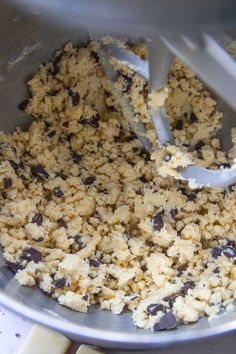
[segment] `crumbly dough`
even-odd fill
[[[165,104],[177,146],[181,147],[182,155],[175,154],[174,147],[160,148],[151,158],[129,127],[113,94],[95,51],[96,45],[91,41],[87,46],[76,48],[70,43],[56,53],[53,62],[42,64],[37,73],[28,83],[30,98],[18,105],[35,119],[26,132],[17,128],[13,134],[0,133],[0,187],[1,191],[0,240],[7,266],[14,271],[20,284],[32,286],[36,284],[62,304],[78,311],[89,312],[89,305],[99,304],[101,308],[118,314],[127,308],[133,312],[135,326],[157,330],[171,329],[182,323],[194,322],[204,315],[213,317],[223,309],[232,311],[233,301],[236,296],[236,235],[235,186],[223,189],[190,189],[187,182],[174,179],[164,168],[171,170],[180,164],[186,163],[187,156],[202,165],[213,168],[226,167],[233,161],[235,148],[228,154],[223,153],[215,134],[221,123],[221,113],[216,110],[216,103],[191,71],[177,59],[174,63],[168,81],[169,94]],[[132,102],[137,117],[145,123],[151,140],[157,142],[147,109],[147,82],[120,64],[116,64],[119,75],[116,84]],[[130,48],[144,58],[146,54],[141,45]]]

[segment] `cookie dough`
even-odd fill
[[[57,51],[52,62],[42,64],[36,74],[28,83],[31,97],[18,105],[35,119],[27,131],[17,128],[13,134],[0,133],[0,188],[1,192],[0,239],[7,267],[16,273],[15,278],[23,285],[33,286],[37,284],[42,290],[58,300],[60,304],[82,312],[88,312],[91,305],[98,304],[101,308],[119,315],[125,309],[132,311],[135,326],[159,330],[175,328],[178,324],[195,322],[204,315],[213,317],[225,308],[232,311],[233,301],[236,297],[236,242],[236,196],[235,185],[225,189],[190,189],[187,182],[174,179],[168,171],[184,161],[187,156],[203,166],[214,168],[227,168],[234,158],[235,148],[227,155],[220,150],[220,143],[215,135],[221,124],[221,113],[217,111],[215,102],[202,84],[186,66],[178,60],[173,63],[168,82],[168,95],[165,104],[177,146],[182,148],[183,156],[176,155],[173,147],[161,148],[151,157],[138,140],[123,115],[101,66],[95,49],[96,43],[91,42],[79,48],[69,43],[61,50]],[[145,123],[150,139],[158,145],[147,108],[147,82],[117,62],[118,78],[116,84],[131,101],[137,117]],[[130,49],[144,58],[146,54],[142,46],[135,46]]]

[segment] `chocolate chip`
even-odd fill
[[[54,278],[53,284],[54,288],[56,288],[60,289],[65,287],[66,285],[66,280],[65,278],[61,278],[56,280]]]
[[[172,311],[170,311],[164,315],[160,320],[158,323],[154,324],[153,329],[155,331],[159,331],[169,329],[173,329],[177,327],[177,322],[175,317]]]
[[[223,254],[228,258],[232,258],[236,257],[236,249],[230,246],[224,246],[223,249]]]
[[[143,192],[140,188],[139,190],[135,191],[136,195],[141,195],[142,197],[144,193]]]
[[[69,92],[69,96],[70,96],[72,101],[72,105],[75,106],[79,104],[80,100],[80,96],[78,92],[75,92],[70,89],[69,88],[68,94]]]
[[[67,122],[62,123],[63,126],[67,128],[69,127],[69,121],[65,121]]]
[[[147,161],[150,161],[151,157],[149,152],[144,148],[141,148],[138,154],[138,155]],[[135,152],[136,148],[134,147],[132,150]],[[137,152],[139,150],[138,148]]]
[[[128,163],[133,167],[134,167],[136,163],[132,160],[127,160]]]
[[[97,267],[101,266],[100,265],[100,261],[98,259],[94,258],[95,259],[91,259],[89,262],[90,266]]]
[[[53,195],[58,198],[60,198],[64,196],[64,194],[62,190],[61,191],[60,187],[55,187],[53,191]]]
[[[56,133],[56,131],[55,130],[51,131],[48,135],[49,138],[50,136],[50,138],[54,136]]]
[[[47,172],[43,167],[41,164],[37,164],[39,165],[33,166],[31,168],[31,172],[34,177],[37,177],[44,180],[49,178],[49,174]]]
[[[164,227],[164,223],[161,213],[157,213],[154,217],[152,221],[154,229],[154,230],[158,230],[159,231]]]
[[[143,183],[147,183],[149,181],[144,177],[146,176],[142,176],[138,179]]]
[[[176,123],[175,128],[178,130],[182,130],[183,128],[183,120],[182,119],[178,119]]]
[[[67,225],[65,221],[61,218],[57,220],[57,222],[60,228],[61,227],[67,228]]]
[[[170,213],[171,217],[175,220],[178,213],[178,209],[176,208],[174,208],[170,210]]]
[[[36,263],[37,263],[41,262],[42,258],[42,254],[39,251],[32,247],[25,249],[22,254],[21,259],[28,261],[32,261]]]
[[[74,238],[74,240],[80,251],[84,246],[84,245],[82,241],[82,236],[78,234],[79,235],[75,235]]]
[[[192,112],[189,119],[190,119],[190,122],[193,123],[197,121],[198,121],[198,119],[194,113]]]
[[[170,307],[173,307],[175,301],[177,297],[181,295],[182,294],[178,293],[176,294],[170,295],[163,298],[163,300],[167,302],[168,303]]]
[[[21,265],[13,262],[7,261],[6,260],[5,264],[11,271],[15,273],[19,270],[22,270],[24,267]]]
[[[220,269],[221,268],[217,267],[213,270],[213,273],[219,274],[220,273]]]
[[[82,299],[86,301],[88,300],[88,294],[84,294],[86,295],[82,296]]]
[[[164,309],[166,309],[164,305],[155,303],[154,304],[150,304],[147,308],[147,312],[148,314],[153,316],[157,314],[158,311],[162,311],[162,312],[166,310]]]
[[[227,169],[228,169],[232,166],[228,163],[224,163],[220,165],[220,168]]]
[[[72,154],[72,159],[74,163],[79,164],[82,158],[82,156],[76,152],[74,151]]]
[[[26,108],[29,102],[29,100],[27,99],[18,104],[18,106],[17,106],[19,110],[20,110],[24,111]]]
[[[203,141],[200,140],[197,144],[196,142],[195,149],[198,151],[200,151],[203,146],[205,145]]]
[[[188,294],[187,293],[189,289],[193,289],[195,285],[194,281],[186,281],[184,284],[183,288],[182,286],[182,292],[183,290],[184,294]]]
[[[235,241],[231,240],[228,240],[226,246],[230,246],[235,247],[236,245]]]
[[[131,78],[128,76],[120,72],[119,73],[123,78],[124,82],[123,80],[123,86],[122,91],[126,93],[128,92],[132,84],[132,78]]]
[[[94,51],[92,51],[91,50],[90,55],[95,61],[95,62],[99,62],[99,58],[98,54]]]
[[[184,265],[180,266],[177,268],[178,274],[177,272],[177,276],[181,276],[186,269],[186,266]]]
[[[170,161],[172,156],[170,155],[172,154],[167,153],[169,154],[166,154],[163,158],[164,163],[165,162],[169,162]]]
[[[185,195],[189,201],[193,201],[197,198],[197,194],[195,192],[191,192],[191,193],[187,191],[183,188],[180,188],[181,191],[183,195]]]
[[[41,213],[37,213],[33,216],[32,221],[32,223],[36,223],[38,226],[42,225],[43,221],[43,215]]]
[[[92,176],[87,177],[84,181],[84,184],[87,185],[92,185],[96,179],[96,177]]]
[[[92,127],[96,128],[99,128],[99,124],[100,116],[97,112],[96,115],[92,116],[88,121],[88,125],[89,123]]]
[[[55,90],[48,92],[47,95],[50,96],[55,96],[59,94],[60,92],[60,90]]]
[[[21,167],[17,164],[19,163],[17,163],[13,160],[9,160],[9,162],[11,166],[15,171],[19,169]]]
[[[3,185],[5,189],[8,189],[12,187],[12,179],[9,177],[4,177],[3,180]]]
[[[216,259],[216,257],[217,259],[219,255],[220,257],[222,250],[218,247],[214,247],[212,250],[212,257]]]
[[[61,179],[65,181],[68,177],[68,176],[63,173],[59,172],[57,172],[56,175],[57,176],[61,178]]]
[[[69,143],[70,142],[73,136],[73,133],[69,133],[71,134],[67,134],[66,139]]]

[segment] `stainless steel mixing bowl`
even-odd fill
[[[110,312],[94,307],[86,314],[76,312],[61,306],[54,300],[36,288],[21,287],[15,279],[13,273],[4,266],[4,260],[0,254],[0,303],[13,310],[33,320],[64,332],[73,339],[110,347],[147,349],[170,345],[177,342],[183,342],[210,336],[234,330],[236,326],[236,312],[225,314],[209,322],[205,318],[195,324],[181,327],[176,330],[161,332],[152,332],[135,328],[132,321],[130,312],[119,315],[115,315]],[[30,120],[17,109],[17,104],[27,97],[26,81],[37,69],[40,62],[50,58],[54,50],[70,39],[74,40],[75,43],[85,41],[87,37],[87,32],[81,30],[66,33],[51,28],[38,22],[38,13],[33,12],[28,16],[0,3],[0,117],[0,128],[7,132],[12,131],[16,126],[27,127]]]

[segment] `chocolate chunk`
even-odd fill
[[[65,278],[61,278],[56,280],[54,278],[53,284],[54,288],[56,288],[60,289],[65,287],[66,285],[66,280]]]
[[[183,128],[183,120],[182,119],[178,119],[176,123],[175,128],[178,130],[182,130]]]
[[[33,166],[31,168],[31,172],[34,177],[37,177],[41,179],[45,180],[49,178],[49,174],[47,172],[43,167],[41,164],[37,164],[39,165]]]
[[[152,304],[150,304],[147,308],[147,312],[148,314],[153,316],[156,315],[158,311],[160,311],[164,312],[166,308],[164,305],[156,303]]]
[[[97,112],[97,114],[93,116],[88,120],[88,124],[89,124],[93,127],[95,128],[99,128],[99,124],[100,116]]]
[[[91,259],[89,263],[91,265],[89,266],[98,267],[100,266],[100,261],[98,259],[94,258],[95,259]]]
[[[157,213],[154,217],[152,221],[153,223],[154,230],[158,230],[159,231],[164,227],[164,223],[161,213]]]
[[[172,311],[170,311],[164,315],[160,320],[160,321],[153,326],[154,331],[159,331],[169,329],[173,329],[177,327],[177,322],[175,317]]]
[[[190,122],[193,123],[197,121],[198,121],[198,119],[194,113],[192,112],[189,119],[190,119]]]
[[[4,177],[3,180],[3,185],[5,189],[8,189],[12,187],[12,179],[9,177]]]
[[[26,108],[29,102],[29,100],[27,99],[18,104],[18,106],[17,106],[19,110],[20,110],[24,111]]]
[[[216,259],[217,257],[221,255],[222,249],[221,249],[218,247],[214,247],[212,250],[212,257]]]
[[[62,190],[61,191],[60,187],[55,187],[53,191],[53,195],[58,198],[60,198],[64,196],[64,194]]]
[[[57,220],[57,222],[60,228],[61,227],[67,228],[67,225],[65,221],[61,218]]]
[[[37,213],[33,216],[32,221],[32,223],[36,223],[38,226],[42,225],[43,221],[43,215],[41,213]]]
[[[220,269],[221,268],[217,267],[213,270],[213,273],[219,274],[220,273]]]
[[[80,251],[84,246],[84,243],[82,241],[82,236],[78,234],[79,235],[75,235],[74,238],[74,240]]]
[[[75,92],[70,89],[69,88],[68,94],[69,92],[69,96],[70,96],[72,101],[72,105],[75,106],[79,104],[80,100],[80,96],[78,92]]]
[[[170,210],[170,213],[171,217],[175,220],[178,213],[178,209],[176,208],[174,208]]]
[[[19,169],[21,167],[17,164],[19,163],[17,163],[13,160],[9,160],[9,162],[11,166],[15,171]]]
[[[56,131],[55,130],[51,131],[48,135],[49,138],[50,136],[50,138],[54,136],[56,133]]]
[[[94,51],[92,51],[91,50],[90,55],[95,61],[96,62],[98,63],[99,62],[99,58],[98,54]]]
[[[82,299],[86,301],[88,300],[88,294],[84,294],[86,295],[82,296]]]
[[[62,123],[63,126],[67,128],[69,127],[69,121],[65,121],[67,122]]]
[[[74,151],[72,154],[72,159],[74,163],[79,164],[82,158],[82,156]]]
[[[228,258],[232,258],[236,257],[236,249],[230,246],[224,246],[223,249],[223,254]]]
[[[32,261],[36,263],[37,263],[41,262],[42,258],[42,254],[39,251],[32,247],[28,247],[30,248],[25,249],[22,254],[21,259],[28,261]]]
[[[188,294],[187,293],[189,289],[193,289],[195,285],[194,281],[186,281],[184,284],[183,288],[182,286],[182,292],[183,290],[184,294]]]
[[[11,271],[15,273],[19,270],[22,270],[24,267],[21,265],[13,262],[7,261],[6,260],[5,264]]]
[[[195,149],[198,151],[200,151],[203,146],[205,145],[203,141],[200,140],[197,144],[196,142]]]
[[[61,179],[65,181],[68,177],[68,176],[63,173],[59,172],[57,172],[56,175],[61,178]]]
[[[92,185],[96,179],[96,177],[92,176],[87,177],[84,181],[84,184],[87,185]]]
[[[170,155],[172,154],[167,153],[169,154],[166,154],[163,158],[164,163],[165,162],[169,162],[170,161],[172,156]]]

